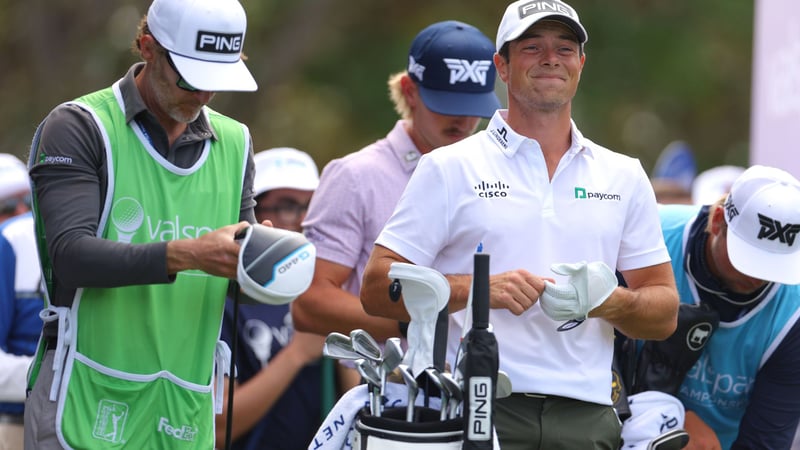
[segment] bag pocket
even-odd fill
[[[157,448],[182,449],[213,448],[214,435],[213,402],[210,387],[186,386],[180,385],[164,373],[147,376],[129,374],[94,365],[76,358],[69,373],[67,394],[60,399],[58,432],[71,447],[91,449],[128,448],[136,449]]]

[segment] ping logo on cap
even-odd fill
[[[470,61],[462,59],[450,58],[442,58],[450,71],[450,76],[449,83],[452,85],[461,82],[471,81],[475,83],[479,83],[481,86],[485,86],[487,81],[487,73],[491,66],[492,62],[488,60],[482,60]]]
[[[572,10],[569,6],[557,1],[537,0],[539,1],[532,1],[518,6],[519,18],[522,19],[532,14],[546,12],[551,12],[565,15],[574,18]]]
[[[786,243],[789,247],[793,246],[797,233],[800,232],[800,225],[792,224],[782,225],[781,222],[759,213],[758,217],[761,227],[758,234],[757,239],[765,239],[772,240],[779,239],[780,243]]]
[[[241,52],[243,37],[243,33],[220,33],[200,30],[197,34],[196,51],[226,54],[237,54]]]

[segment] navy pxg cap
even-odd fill
[[[459,21],[446,21],[433,24],[422,30],[414,39],[409,54],[408,74],[418,85],[421,98],[428,109],[439,114],[465,116],[491,117],[500,106],[499,100],[494,92],[496,70],[492,61],[494,50],[492,41],[475,27]]]

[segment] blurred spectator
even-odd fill
[[[656,179],[651,179],[651,182],[658,204],[692,204],[692,193],[680,183],[668,178],[658,178]]]
[[[712,204],[728,193],[735,180],[746,170],[742,167],[729,165],[723,165],[714,167],[700,173],[693,182],[691,192],[692,203],[698,205],[707,205]]]
[[[234,337],[234,302],[230,298],[226,302],[222,328],[222,339],[233,347],[233,338],[237,339],[237,384],[234,390],[232,430],[232,449],[304,449],[312,439],[323,418],[321,397],[323,383],[332,381],[323,379],[320,357],[324,340],[323,336],[295,331],[291,321],[290,305],[240,304]],[[256,203],[255,212],[258,222],[269,220],[277,227],[298,232],[312,195],[319,182],[317,166],[308,154],[293,148],[274,148],[254,154],[255,167],[254,192]],[[225,385],[224,414],[216,416],[217,446],[221,449],[225,442],[228,380]]]
[[[24,429],[23,418],[27,371],[35,351],[42,325],[39,313],[44,305],[40,288],[40,269],[35,241],[34,222],[30,211],[31,191],[26,165],[15,156],[8,154],[0,154],[0,450],[22,449]]]
[[[302,221],[305,217],[312,195],[319,183],[318,168],[309,154],[293,148],[284,147],[271,149],[260,152],[255,155],[256,175],[254,182],[254,193],[257,203],[255,210],[258,221],[270,220],[275,227],[300,232]]]
[[[414,39],[408,54],[406,69],[391,75],[388,81],[389,95],[400,118],[386,137],[360,150],[330,162],[323,171],[319,189],[312,200],[308,216],[304,222],[304,232],[317,249],[316,269],[311,287],[295,301],[292,307],[295,324],[300,329],[326,334],[333,331],[347,333],[356,328],[364,329],[379,340],[403,334],[399,321],[366,315],[359,299],[363,271],[377,236],[392,212],[420,158],[438,147],[454,143],[472,135],[482,117],[489,117],[501,106],[494,92],[496,70],[492,62],[493,42],[474,26],[459,21],[444,21],[427,26]]]
[[[654,180],[669,180],[675,183],[683,189],[687,191],[691,190],[693,181],[697,173],[696,163],[693,151],[689,145],[685,141],[676,140],[668,144],[661,152],[654,166],[651,178]]]
[[[651,370],[637,370],[637,374],[672,375],[691,352],[699,348],[701,352],[683,379],[671,379],[686,410],[685,428],[691,437],[687,449],[787,449],[792,441],[800,418],[800,323],[800,249],[795,237],[800,229],[800,182],[785,171],[772,167],[752,166],[739,176],[725,195],[719,195],[711,204],[687,206],[664,206],[659,209],[665,242],[669,250],[681,302],[690,305],[700,305],[718,314],[720,326],[707,338],[711,326],[707,321],[686,333],[673,335],[663,342],[660,353],[649,358]],[[636,380],[652,382],[649,375]]]

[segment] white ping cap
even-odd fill
[[[204,91],[216,92],[221,91],[255,91],[258,86],[241,58],[246,28],[246,14],[238,0],[154,0],[147,13],[147,25],[154,38],[168,51],[181,77],[194,88]]]

